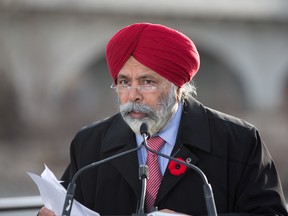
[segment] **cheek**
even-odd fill
[[[119,94],[118,92],[118,100],[119,104],[124,104],[128,102],[128,98],[129,97],[125,96],[125,94],[120,94],[122,93]]]
[[[162,93],[160,94],[156,94],[149,96],[151,97],[146,97],[145,104],[150,106],[151,107],[155,110],[159,110],[160,108],[160,102],[162,103],[166,93]]]
[[[162,100],[161,97],[156,97],[158,98],[149,98],[147,101],[147,105],[148,105],[156,110],[160,109],[159,108],[159,102]]]

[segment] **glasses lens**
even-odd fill
[[[134,87],[127,85],[115,85],[114,83],[109,87],[115,89],[117,93],[118,92],[130,92],[131,88],[136,89],[142,92],[152,92],[160,88],[163,84],[164,82],[165,84],[166,80],[164,81],[160,84],[158,86],[146,84],[147,85],[139,85],[138,87]]]
[[[117,91],[120,92],[126,92],[130,91],[131,87],[127,85],[117,85],[116,88]]]

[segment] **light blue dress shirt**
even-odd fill
[[[164,130],[154,136],[160,136],[164,141],[165,139],[165,143],[163,146],[160,150],[161,153],[165,154],[170,156],[176,141],[179,125],[180,123],[183,106],[181,102],[180,101],[177,111],[168,124]],[[138,157],[139,165],[143,165],[146,164],[147,152],[144,146],[138,152]],[[164,173],[168,164],[169,160],[163,157],[159,156],[158,156],[162,175],[164,175]],[[136,134],[136,141],[138,146],[142,143],[143,139],[144,138],[140,135]]]

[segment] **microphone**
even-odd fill
[[[147,122],[146,124],[145,122],[141,124],[140,129],[140,134],[142,135],[144,143],[145,142],[147,142],[147,139],[151,138],[150,137],[150,135],[148,131],[148,127]]]
[[[62,216],[70,216],[71,214],[72,207],[74,198],[74,195],[76,187],[76,181],[79,175],[86,171],[99,165],[107,162],[120,157],[126,155],[135,151],[137,151],[143,146],[146,141],[143,141],[140,145],[135,148],[125,151],[109,157],[96,162],[90,164],[83,167],[76,172],[68,186],[66,195],[63,206]],[[145,186],[145,190],[146,192],[146,188]]]
[[[140,128],[140,131],[142,135],[144,138],[144,146],[146,149],[147,150],[155,154],[168,159],[184,165],[191,169],[192,169],[197,172],[200,176],[204,184],[203,185],[203,191],[206,204],[207,214],[210,216],[217,216],[217,214],[214,197],[211,185],[209,183],[206,176],[202,170],[196,166],[192,164],[182,161],[179,160],[175,158],[154,150],[149,147],[145,138],[149,139],[150,137],[149,133],[147,132],[148,130],[148,125],[145,123],[143,123]]]

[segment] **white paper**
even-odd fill
[[[43,203],[47,208],[55,213],[55,215],[62,215],[64,201],[66,196],[66,190],[60,183],[55,176],[45,164],[45,169],[40,176],[28,172],[29,176],[31,177],[38,187]],[[89,209],[81,204],[75,200],[74,199],[71,214],[71,216],[99,216],[99,214]]]

